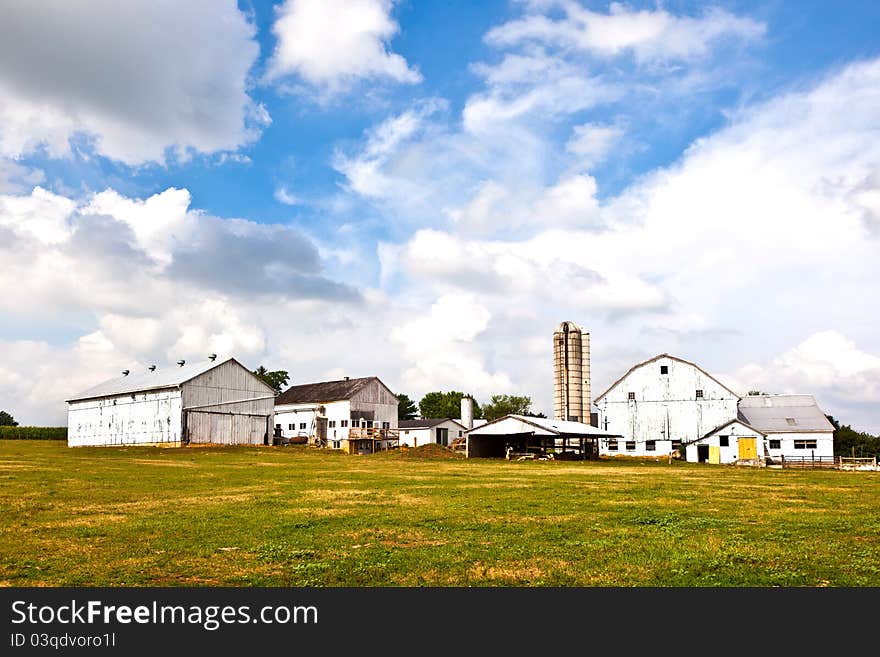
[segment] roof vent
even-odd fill
[[[185,360],[182,359],[182,360],[177,361],[177,364],[181,367],[183,367],[185,363]]]
[[[155,364],[148,366],[149,371],[154,372],[156,368],[156,366]]]
[[[345,376],[344,379],[345,381],[349,381],[350,379],[350,377],[349,376]]]
[[[123,376],[127,376],[130,372],[130,370],[126,369],[121,371]]]
[[[215,353],[213,353],[209,355],[209,358],[212,362],[216,360],[217,356],[217,354]]]

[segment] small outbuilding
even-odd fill
[[[751,461],[757,462],[764,457],[764,442],[767,434],[741,420],[730,420],[709,432],[698,440],[685,446],[686,454],[686,460],[690,462],[705,462],[717,464]]]
[[[762,431],[764,435],[763,453],[758,454],[773,461],[786,460],[834,460],[834,428],[811,394],[780,394],[776,395],[752,395],[742,398],[738,406],[738,419]]]
[[[445,446],[450,446],[454,440],[464,436],[465,426],[456,420],[449,418],[420,418],[422,419],[398,420],[399,430],[399,441],[401,446],[417,447],[423,445],[434,443]]]
[[[467,431],[467,457],[505,457],[511,454],[526,455],[537,458],[549,456],[558,459],[598,459],[600,440],[617,439],[621,437],[580,422],[516,415],[508,415]]]
[[[264,445],[270,443],[275,391],[234,358],[219,360],[213,355],[209,360],[190,364],[182,360],[176,366],[163,368],[150,367],[139,373],[124,371],[122,375],[99,384],[68,399],[68,446],[113,446],[138,445],[179,446],[189,444],[237,444]]]

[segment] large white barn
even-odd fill
[[[599,427],[607,432],[622,435],[621,440],[609,439],[600,442],[600,455],[657,456],[666,455],[689,443],[696,441],[713,429],[737,417],[738,395],[694,363],[666,354],[662,354],[634,366],[594,400],[599,412]]]
[[[206,361],[189,364],[184,361],[167,368],[147,368],[138,374],[125,370],[123,375],[99,384],[68,399],[68,446],[106,446],[139,445],[180,446],[190,443],[239,444],[261,445],[270,443],[275,391],[232,357],[218,361],[215,356]]]
[[[398,400],[392,391],[375,376],[298,385],[287,388],[275,401],[275,429],[283,438],[292,439],[302,438],[311,444],[343,450],[353,453],[367,453],[395,445],[398,437]]]

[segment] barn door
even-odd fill
[[[745,438],[741,437],[738,440],[738,455],[740,459],[757,459],[756,437]]]

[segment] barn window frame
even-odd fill
[[[809,449],[813,450],[817,449],[817,439],[794,439],[794,449]]]
[[[609,439],[608,444],[608,450],[611,451],[618,451],[618,441],[615,439]]]
[[[695,393],[697,399],[703,399],[704,397],[704,393],[703,389],[696,389]]]
[[[635,401],[635,392],[628,392],[628,401]]]
[[[730,436],[728,435],[720,435],[719,438],[719,446],[724,447],[729,447],[729,440]]]
[[[636,442],[634,441],[626,441],[626,446],[625,444],[626,451],[635,451],[636,449]]]
[[[301,422],[299,425],[299,430],[305,430],[307,427],[307,423],[305,422]]]
[[[656,441],[654,440],[647,440],[645,443],[645,447],[646,451],[656,451]]]
[[[660,374],[663,375],[667,375],[668,373],[668,365],[660,365]]]
[[[781,439],[769,439],[769,449],[781,449]]]
[[[347,420],[341,420],[340,422],[340,426],[343,428],[347,428],[349,423],[349,421]]]

